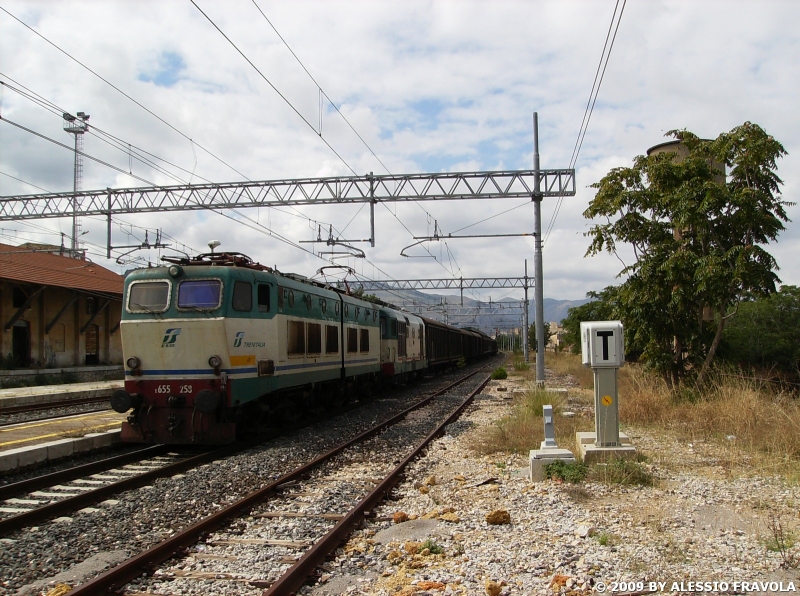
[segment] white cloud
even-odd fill
[[[530,168],[532,163],[531,112],[539,111],[542,168],[563,168],[569,162],[613,9],[614,2],[307,2],[258,3],[329,96],[392,173]],[[347,163],[340,161],[319,138],[320,92],[250,2],[197,2],[310,124],[310,128],[189,2],[6,2],[4,7],[185,134],[191,142],[96,78],[4,13],[0,13],[0,71],[5,82],[12,79],[47,98],[61,110],[91,113],[91,124],[183,168],[182,180],[239,181],[240,175],[206,152],[205,148],[251,179],[282,179],[385,171],[340,116],[323,102],[322,134]],[[545,296],[574,299],[614,283],[622,264],[610,254],[585,259],[587,221],[581,216],[594,193],[588,186],[661,140],[669,129],[686,128],[710,138],[747,120],[760,124],[784,144],[790,153],[779,165],[787,201],[795,197],[800,128],[795,106],[798,89],[798,39],[794,30],[800,11],[796,2],[651,2],[628,2],[577,166],[577,196],[564,198],[545,248]],[[521,276],[525,258],[533,272],[533,241],[529,238],[450,240],[426,245],[437,258],[402,258],[400,249],[433,232],[434,219],[447,234],[515,206],[513,201],[446,201],[376,206],[376,248],[360,243],[372,264],[355,259],[342,260],[370,277],[412,278],[449,276],[449,269],[464,277]],[[211,238],[279,269],[313,275],[325,261],[215,213],[133,214],[119,219],[158,229],[200,251]],[[56,192],[72,189],[72,153],[1,122],[0,127],[0,171]],[[350,205],[249,210],[242,213],[295,242],[315,238],[320,223],[332,223],[349,240],[369,237],[369,208]],[[72,139],[61,130],[61,118],[4,89],[1,115],[69,145]],[[86,135],[86,152],[156,184],[176,184],[175,180]],[[792,222],[772,250],[785,283],[800,284],[797,225]],[[461,232],[495,234],[533,231],[531,204]],[[52,230],[52,236],[21,222],[2,222],[3,235],[55,242],[71,223],[66,219],[32,222]],[[85,160],[83,188],[142,186],[143,182]],[[105,221],[84,219],[92,252],[105,254]],[[37,190],[0,174],[0,196],[30,193]],[[547,198],[541,206],[546,231],[559,201]],[[114,244],[137,242],[115,227]],[[299,244],[312,253],[327,249],[324,245]],[[171,74],[162,86],[153,81],[159,73]],[[154,262],[157,251],[140,253]],[[797,221],[800,207],[788,209]]]

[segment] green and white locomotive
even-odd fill
[[[136,270],[126,276],[121,334],[126,364],[125,388],[114,393],[110,401],[117,412],[130,412],[122,431],[123,441],[180,444],[219,444],[233,441],[239,431],[262,422],[297,419],[309,410],[324,410],[356,395],[372,394],[382,382],[403,380],[428,369],[427,349],[441,353],[441,348],[426,342],[428,323],[463,338],[463,343],[449,340],[447,362],[452,363],[477,350],[486,355],[497,352],[494,340],[480,334],[481,347],[474,347],[476,332],[459,330],[376,303],[361,300],[338,289],[291,274],[283,274],[256,263],[240,253],[211,253],[192,258],[166,258],[168,266]]]

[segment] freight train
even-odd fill
[[[263,424],[298,419],[309,412],[322,412],[342,405],[348,400],[371,395],[386,383],[401,383],[427,371],[434,371],[497,353],[497,342],[478,330],[457,328],[392,308],[389,304],[365,301],[342,290],[292,274],[285,274],[256,263],[242,253],[210,253],[191,258],[165,257],[166,266],[135,270],[126,277],[120,330],[125,361],[125,386],[110,397],[113,410],[130,414],[122,426],[122,440],[128,442],[211,445],[232,442],[240,434]]]

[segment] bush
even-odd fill
[[[434,541],[429,538],[424,542],[423,542],[419,550],[421,551],[427,549],[428,549],[429,553],[434,555],[438,554],[442,554],[444,552],[444,548],[439,545]]]
[[[523,360],[518,360],[520,361],[515,361],[512,365],[513,369],[516,371],[526,371],[530,370],[530,367],[528,363]]]
[[[557,460],[552,463],[545,466],[545,477],[554,480],[559,480],[570,483],[575,484],[582,482],[587,476],[589,469],[587,465],[582,462],[566,462],[562,460]]]
[[[508,375],[506,369],[501,366],[492,372],[491,379],[495,380],[499,380],[506,379]]]
[[[640,463],[632,461],[620,459],[616,459],[606,464],[599,464],[592,467],[590,479],[608,484],[648,486],[653,486],[655,483],[655,477],[645,466]]]

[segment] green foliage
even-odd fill
[[[608,484],[651,486],[655,485],[655,477],[645,466],[638,462],[621,459],[615,459],[608,463],[595,465],[591,470],[590,479]]]
[[[725,328],[719,350],[720,357],[731,363],[766,369],[775,368],[783,372],[790,372],[796,374],[800,373],[800,344],[797,340],[800,335],[800,287],[785,285],[779,291],[769,297],[740,303],[737,316],[732,318]]]
[[[464,357],[463,357],[458,360],[456,365],[457,365],[458,368],[463,368],[465,367],[467,363]]]
[[[580,322],[613,320],[617,318],[614,301],[615,287],[610,286],[601,292],[588,292],[587,297],[596,299],[591,302],[569,309],[567,316],[562,322],[564,333],[563,337],[565,345],[569,346],[573,354],[581,353]]]
[[[444,548],[438,544],[430,538],[428,538],[421,544],[420,551],[428,549],[429,553],[435,555],[444,553]]]
[[[552,463],[545,465],[544,470],[546,478],[562,481],[575,484],[582,482],[586,478],[589,469],[587,465],[582,462],[566,462],[562,460],[557,460]]]
[[[502,366],[493,371],[491,378],[494,380],[500,380],[508,378],[507,370]]]
[[[615,311],[631,331],[626,334],[629,349],[640,351],[644,362],[664,375],[675,388],[689,374],[697,370],[700,385],[714,357],[728,316],[739,300],[747,296],[767,296],[775,291],[777,263],[763,246],[776,239],[789,220],[779,190],[782,182],[776,173],[776,160],[786,154],[783,146],[758,126],[747,122],[712,141],[704,141],[686,130],[667,133],[682,143],[683,150],[635,157],[633,168],[615,168],[593,186],[599,190],[583,216],[605,222],[593,225],[587,235],[592,239],[586,255],[594,255],[604,251],[615,254],[618,243],[632,246],[636,259],[619,273],[627,279],[615,291]],[[706,308],[714,312],[714,321],[703,320]]]
[[[528,363],[523,360],[517,360],[512,363],[512,368],[516,371],[526,371],[530,370],[530,367]]]
[[[536,337],[536,331],[535,324],[531,324],[528,329],[528,343],[530,351],[534,352],[538,352]],[[551,338],[557,334],[553,331],[551,331],[549,322],[543,322],[544,332],[544,343],[546,347],[549,343]]]
[[[612,541],[611,535],[605,532],[603,532],[598,535],[597,539],[598,543],[602,546],[606,546],[610,544]]]

